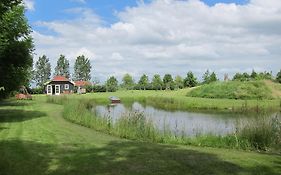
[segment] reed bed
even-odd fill
[[[212,147],[231,148],[249,150],[258,150],[269,151],[275,149],[280,151],[281,145],[281,119],[277,116],[273,118],[268,117],[260,118],[256,118],[247,123],[242,126],[237,126],[237,130],[235,133],[224,136],[220,136],[209,134],[204,134],[206,135],[199,134],[193,137],[184,134],[177,135],[173,133],[166,127],[160,131],[154,126],[152,121],[147,119],[143,113],[137,112],[126,113],[120,118],[114,122],[109,116],[96,116],[95,109],[96,102],[94,100],[70,99],[66,97],[48,97],[48,102],[64,105],[63,116],[66,119],[74,123],[113,135],[129,139],[153,142],[162,143],[166,143],[188,145],[205,146]]]

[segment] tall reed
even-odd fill
[[[49,98],[49,102],[60,104],[64,104],[63,117],[66,119],[74,123],[110,134],[124,138],[161,143],[166,143],[201,146],[220,147],[242,149],[249,149],[268,150],[271,148],[281,148],[281,119],[277,116],[273,118],[266,117],[255,119],[238,128],[236,133],[224,136],[220,136],[209,134],[203,135],[199,134],[194,137],[191,137],[183,133],[179,135],[172,133],[168,126],[165,125],[163,130],[161,131],[154,126],[152,121],[147,119],[143,113],[135,112],[127,113],[117,120],[113,122],[110,116],[95,116],[96,112],[94,111],[95,101],[91,100],[70,100],[65,97],[61,97],[61,99],[54,97],[56,98]]]

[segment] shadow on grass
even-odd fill
[[[1,123],[10,122],[19,122],[41,117],[46,116],[46,113],[37,111],[31,111],[23,109],[20,109],[20,106],[26,106],[30,104],[30,103],[31,102],[22,100],[23,101],[9,100],[5,100],[0,102],[0,125]],[[6,128],[0,127],[0,130],[7,129],[9,128]]]
[[[29,104],[30,100],[17,100],[11,99],[8,99],[0,101],[0,107],[3,106],[25,106]]]
[[[182,149],[172,146],[134,142],[111,142],[101,147],[89,146],[91,145],[68,144],[52,145],[33,142],[14,140],[0,142],[0,165],[1,175],[11,174],[15,175],[20,174],[31,174],[70,175],[85,174],[89,175],[94,174],[170,174],[198,174],[214,174],[218,175],[223,174],[265,174],[276,175],[281,170],[280,167],[274,167],[275,171],[270,167],[260,166],[247,169],[226,161],[222,160],[213,154],[196,151],[194,150]]]
[[[46,116],[46,113],[37,111],[31,111],[15,109],[0,109],[0,123],[11,122],[19,122],[29,120],[36,118],[42,117]]]

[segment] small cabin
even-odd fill
[[[86,86],[88,86],[92,85],[90,82],[86,81],[75,81],[74,83],[77,88],[77,92],[78,94],[82,94],[86,93]]]
[[[54,78],[53,79],[49,81],[44,84],[45,86],[46,94],[49,95],[53,95],[68,94],[72,94],[74,91],[74,82],[71,81],[67,78],[63,76],[54,76]]]

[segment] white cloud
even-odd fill
[[[104,27],[104,21],[90,9],[80,8],[67,10],[67,12],[81,14],[79,18],[67,21],[42,21],[37,24],[58,33],[54,36],[42,34],[38,31],[34,32],[34,37],[37,55],[47,54],[54,63],[60,54],[64,54],[72,60],[79,54],[85,54],[92,59],[94,74],[105,80],[110,75],[120,75],[127,72],[139,77],[143,72],[151,75],[155,73],[168,73],[184,75],[190,70],[201,76],[206,69],[213,69],[222,75],[226,73],[232,74],[238,70],[245,71],[254,69],[279,71],[281,64],[280,58],[281,32],[281,1],[277,0],[252,0],[247,5],[226,4],[220,3],[211,7],[198,0],[181,1],[171,0],[156,0],[148,4],[139,2],[137,7],[132,7],[118,13],[119,21],[108,27]]]
[[[81,3],[84,4],[86,3],[86,0],[71,0],[69,1]]]
[[[35,4],[33,0],[23,0],[24,5],[27,10],[34,11],[35,9]]]

